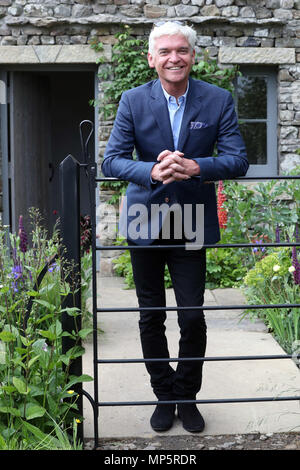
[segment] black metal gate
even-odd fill
[[[143,359],[137,358],[119,359],[115,358],[107,359],[98,358],[97,315],[102,312],[139,312],[144,309],[139,307],[109,308],[102,308],[97,306],[97,268],[96,255],[98,250],[145,249],[146,246],[99,246],[96,242],[96,192],[98,184],[108,181],[112,182],[121,180],[114,178],[103,178],[97,176],[96,164],[92,161],[88,154],[88,143],[91,133],[84,144],[82,139],[83,157],[83,164],[69,154],[60,166],[61,216],[61,231],[64,245],[67,251],[67,256],[80,267],[80,180],[80,168],[84,168],[87,183],[89,187],[92,240],[92,268],[93,272],[92,281],[93,343],[94,393],[93,397],[78,384],[77,391],[80,395],[79,410],[82,411],[82,397],[85,396],[89,401],[93,409],[94,427],[94,443],[96,448],[99,440],[98,425],[99,407],[112,406],[131,406],[179,403],[197,403],[201,404],[222,403],[266,402],[300,400],[300,396],[286,396],[235,398],[210,399],[198,400],[154,401],[139,401],[99,402],[98,397],[99,382],[98,377],[98,369],[100,364],[132,363],[165,361],[169,362],[190,361],[238,361],[261,360],[292,359],[299,361],[300,357],[299,351],[295,354],[242,356],[228,356],[184,358],[159,358]],[[300,303],[290,304],[232,305],[179,307],[183,310],[193,309],[210,310],[217,310],[283,308],[300,308]],[[218,244],[202,245],[208,249],[214,248],[223,249],[246,248],[258,247],[256,243],[228,244]],[[287,180],[300,179],[300,176],[278,176],[274,177],[250,177],[236,178],[235,181],[278,180]],[[300,242],[290,243],[266,243],[258,245],[262,247],[285,247],[300,246]],[[82,360],[80,356],[73,365],[72,373],[80,376],[82,369]],[[179,308],[175,306],[146,308],[154,311],[156,310],[175,311]],[[65,319],[63,326],[67,331],[72,331],[73,326],[71,317]],[[151,245],[146,248],[158,250],[167,248],[169,246]],[[80,425],[79,438],[84,439],[82,425]],[[168,248],[184,248],[184,245],[172,245]],[[80,296],[77,296],[77,307],[80,308]],[[89,121],[82,121],[81,126],[85,123],[93,124]]]

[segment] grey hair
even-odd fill
[[[191,48],[191,52],[194,50],[195,46],[197,33],[192,27],[174,22],[168,21],[160,25],[154,27],[150,34],[149,39],[149,43],[148,50],[151,55],[154,55],[155,40],[160,37],[164,35],[173,35],[180,34],[184,36],[187,40]]]

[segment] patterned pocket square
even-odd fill
[[[200,129],[208,127],[208,124],[204,122],[198,121],[193,121],[195,122],[190,122],[190,129]]]

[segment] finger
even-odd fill
[[[185,168],[181,165],[177,163],[173,163],[170,165],[170,169],[171,168],[177,172],[184,174],[186,173],[186,172]]]
[[[185,180],[186,180],[190,179],[190,176],[183,174],[174,172],[170,177],[163,179],[163,184],[168,184],[175,181],[178,182]]]
[[[158,154],[157,161],[161,161],[167,156],[172,153],[171,151],[166,149],[167,150],[162,151],[159,155]]]
[[[177,162],[180,163],[181,157],[177,157],[179,156],[172,154],[165,157],[164,158],[159,164],[160,169],[162,170],[169,167],[173,164]]]

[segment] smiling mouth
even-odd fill
[[[174,67],[167,67],[168,70],[180,70],[184,67],[182,66],[178,66]]]

